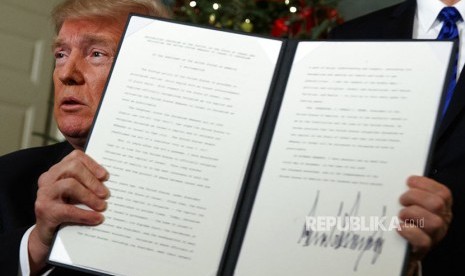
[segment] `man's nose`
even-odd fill
[[[84,79],[82,72],[85,61],[78,53],[72,53],[67,59],[65,63],[61,66],[60,71],[59,78],[62,83],[66,85],[79,85],[83,83]]]

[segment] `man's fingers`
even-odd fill
[[[96,195],[87,189],[74,179],[66,179],[60,181],[56,183],[56,188],[59,192],[64,203],[77,204],[83,204],[96,211],[104,211],[107,205],[105,200],[96,196]]]
[[[413,248],[413,257],[418,260],[423,257],[430,248],[444,237],[447,231],[452,218],[451,205],[452,207],[452,197],[449,189],[445,186],[431,179],[425,177],[413,176],[406,181],[409,188],[400,198],[400,203],[406,207],[400,211],[399,215],[402,225],[402,230],[398,233],[408,240]]]
[[[76,150],[55,165],[48,171],[41,175],[39,179],[39,187],[35,204],[35,210],[37,219],[36,224],[44,245],[50,243],[57,226],[64,223],[72,223],[90,225],[95,225],[103,222],[103,215],[97,212],[105,211],[107,204],[105,200],[109,195],[108,189],[103,185],[102,181],[108,178],[108,173],[92,159],[82,152]],[[85,210],[76,206],[76,204],[82,204],[93,210]]]
[[[434,180],[426,177],[416,176],[412,176],[407,179],[407,184],[410,188],[422,190],[433,194],[442,198],[449,208],[452,204],[452,195],[450,190],[446,186],[441,184]]]
[[[104,211],[107,205],[106,201],[98,197],[74,179],[65,179],[57,182],[43,189],[39,189],[37,199],[35,205],[36,213],[37,217],[42,219],[46,217],[53,227],[64,222],[75,222],[62,219],[67,217],[63,215],[68,209],[62,206],[70,206],[74,208],[76,207],[71,204],[81,203],[96,211]]]
[[[63,211],[60,215],[61,221],[65,221],[70,224],[95,225],[102,223],[105,217],[100,213],[89,210],[86,210],[76,206],[67,204],[63,204]]]
[[[91,158],[87,155],[81,151],[75,150],[70,154],[63,159],[69,167],[68,167],[66,172],[69,173],[68,177],[75,178],[91,190],[101,197],[105,198],[109,196],[109,191],[105,186],[100,183],[103,181],[108,180],[109,174],[104,168]]]
[[[402,209],[399,214],[399,218],[401,222],[403,222],[405,227],[417,227],[431,237],[434,242],[438,242],[446,233],[447,229],[443,220],[443,218],[419,206],[413,205]]]
[[[433,243],[430,237],[424,232],[420,229],[411,225],[407,225],[401,224],[401,231],[397,232],[408,241],[412,246],[412,252],[414,260],[419,260],[428,252],[431,247]]]
[[[89,157],[82,152],[77,150],[76,150],[66,157],[59,163],[55,165],[47,172],[42,175],[39,179],[39,187],[52,183],[62,179],[75,179],[101,198],[107,198],[109,195],[109,190],[101,182],[108,179],[108,172]]]
[[[94,226],[92,225],[97,225],[103,222],[104,216],[100,213],[94,211],[88,210],[83,209],[73,205],[65,204],[58,204],[53,206],[56,211],[52,213],[47,214],[48,220],[44,219],[38,220],[36,223],[37,227],[36,228],[39,233],[39,237],[42,244],[46,246],[50,246],[51,244],[56,230],[59,225],[64,223],[69,224],[76,224]],[[38,208],[36,203],[36,212],[40,213],[42,211],[40,206],[40,204]]]
[[[448,203],[441,197],[431,192],[415,188],[411,188],[400,197],[400,203],[405,206],[409,206],[416,205],[420,206],[425,209],[437,214],[441,214],[445,212],[449,209]]]
[[[81,161],[88,169],[94,173],[95,177],[101,181],[103,181],[108,180],[109,174],[105,169],[94,160],[83,152],[79,150],[76,150],[64,158],[74,160],[76,159]]]

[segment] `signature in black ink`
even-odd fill
[[[328,247],[337,250],[351,250],[358,253],[353,269],[354,271],[358,270],[359,264],[363,256],[370,251],[373,253],[371,261],[371,264],[375,264],[378,258],[382,253],[383,245],[385,240],[383,237],[383,228],[378,228],[377,230],[363,234],[357,233],[351,229],[347,223],[351,217],[357,217],[361,200],[361,195],[359,191],[354,203],[347,213],[344,209],[344,202],[340,202],[336,218],[343,224],[341,225],[330,226],[329,231],[316,231],[312,227],[308,227],[307,220],[305,224],[298,243],[305,247],[312,246],[328,248]],[[319,199],[319,191],[318,191],[313,204],[312,208],[308,214],[308,217],[315,217]],[[383,219],[386,215],[386,206],[383,206],[381,216]]]

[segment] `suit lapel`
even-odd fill
[[[465,72],[462,70],[457,83],[456,87],[455,87],[453,96],[439,129],[438,138],[440,138],[451,124],[457,116],[461,113],[465,106]]]

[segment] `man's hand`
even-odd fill
[[[415,269],[417,261],[422,259],[433,246],[443,239],[446,234],[452,218],[451,205],[452,207],[452,196],[450,190],[445,186],[429,178],[417,176],[412,176],[407,181],[409,190],[400,197],[400,202],[404,207],[399,214],[399,218],[401,222],[418,222],[423,221],[424,225],[413,224],[409,223],[402,225],[402,230],[398,233],[410,242],[412,246],[411,262],[410,271]]]
[[[100,212],[106,210],[106,200],[109,195],[109,191],[103,184],[109,177],[108,172],[83,152],[76,149],[48,171],[41,175],[38,181],[38,187],[37,198],[35,203],[36,223],[35,227],[29,236],[28,246],[31,274],[35,274],[45,267],[45,260],[51,245],[54,234],[58,226],[64,223],[88,225],[99,225],[103,220],[103,216]],[[74,205],[76,204],[84,204],[93,210],[85,210]]]

